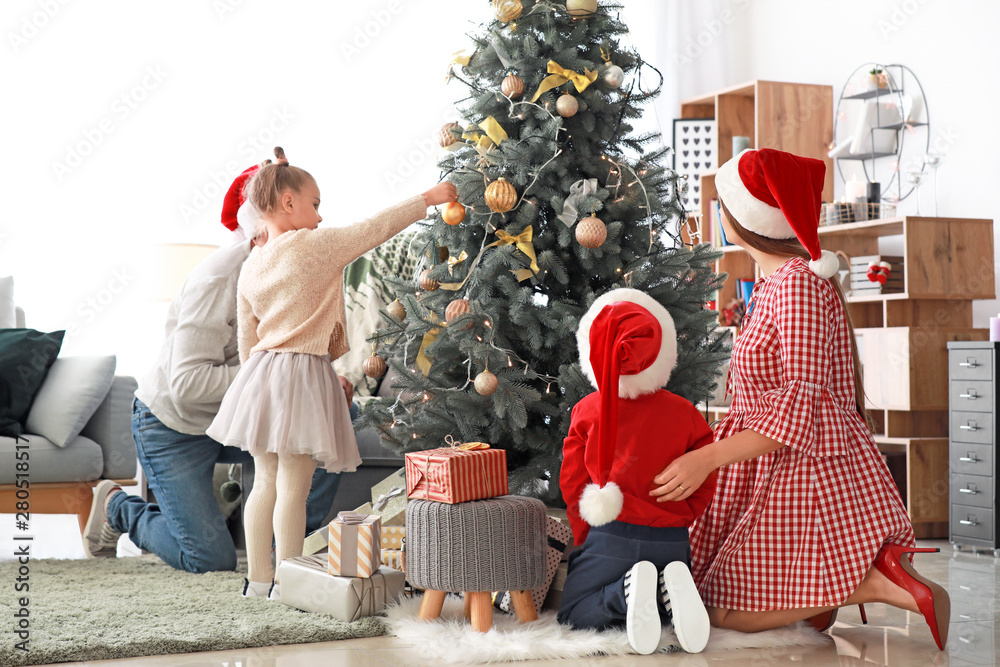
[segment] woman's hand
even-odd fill
[[[705,455],[705,447],[684,454],[673,461],[658,475],[652,480],[659,486],[650,491],[650,495],[658,497],[657,502],[679,501],[687,498],[698,489],[708,476],[714,470]]]
[[[447,182],[441,182],[427,191],[422,195],[428,207],[450,202],[457,201],[457,190],[454,184]]]
[[[346,378],[342,376],[338,376],[346,397],[349,407],[352,402],[353,398],[354,388],[352,384]]]

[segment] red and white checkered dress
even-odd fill
[[[846,316],[832,284],[811,272],[806,262],[795,257],[754,287],[752,311],[733,349],[728,390],[735,395],[730,411],[715,431],[718,440],[749,428],[785,444],[777,451],[719,469],[716,493],[710,506],[691,529],[693,574],[706,606],[755,611],[839,605],[856,589],[884,541],[910,545],[915,541],[912,526],[889,471],[864,422],[855,409],[852,356]]]

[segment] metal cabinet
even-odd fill
[[[997,444],[996,430],[998,369],[997,364],[1000,342],[949,342],[949,469],[950,541],[957,546],[997,550],[998,540],[998,517],[996,502],[996,458],[994,454]]]

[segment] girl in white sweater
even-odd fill
[[[385,210],[370,219],[348,227],[316,229],[322,218],[319,213],[320,191],[311,174],[288,164],[281,147],[275,148],[276,162],[266,161],[246,185],[246,195],[268,232],[268,244],[253,250],[241,270],[237,290],[238,345],[241,368],[222,401],[221,407],[207,434],[222,443],[247,450],[254,456],[255,480],[245,511],[249,571],[243,596],[280,598],[271,562],[271,543],[274,536],[277,562],[300,555],[305,531],[305,502],[316,463],[331,472],[352,471],[361,463],[344,392],[331,363],[349,349],[345,327],[343,274],[344,266],[425,216],[427,207],[458,199],[454,184],[443,183]]]

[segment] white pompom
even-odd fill
[[[810,261],[809,266],[812,271],[821,278],[829,278],[836,274],[839,268],[839,261],[836,255],[830,251],[822,250],[820,259]]]
[[[609,482],[606,486],[600,487],[594,483],[587,485],[581,497],[579,508],[580,513],[586,522],[592,526],[600,526],[615,520],[621,512],[623,505],[623,495],[619,487],[613,482]]]

